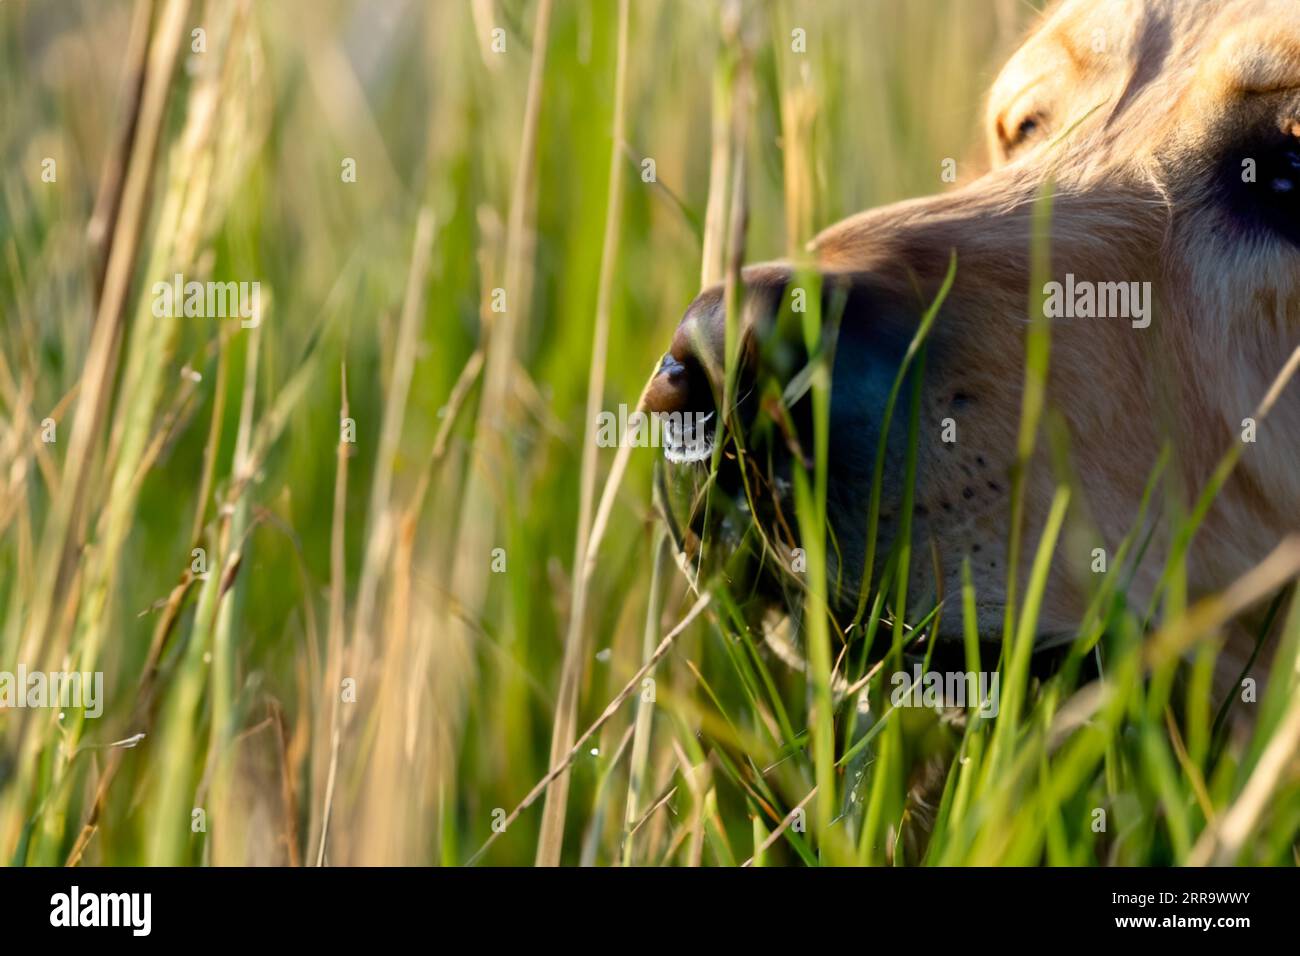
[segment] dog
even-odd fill
[[[834,323],[827,500],[830,608],[847,618],[862,602],[867,507],[885,406],[922,314],[937,299],[954,256],[955,276],[929,333],[917,417],[908,602],[960,593],[963,560],[969,560],[980,632],[1001,633],[1006,607],[1010,498],[1024,395],[1029,303],[1039,303],[1051,330],[1045,403],[1069,440],[1069,466],[1086,495],[1069,506],[1086,531],[1061,535],[1046,586],[1037,632],[1044,648],[1070,640],[1084,614],[1097,555],[1112,557],[1138,521],[1145,489],[1165,449],[1168,464],[1158,488],[1188,511],[1233,443],[1248,444],[1191,545],[1185,568],[1191,594],[1218,592],[1259,563],[1287,532],[1300,530],[1300,388],[1281,389],[1258,420],[1257,411],[1300,343],[1300,5],[1291,0],[1064,0],[1052,7],[994,81],[986,108],[989,172],[959,189],[859,213],[821,232],[809,247],[819,281],[822,323]],[[774,262],[743,269],[742,367],[733,421],[752,423],[764,417],[758,367],[791,379],[808,360],[777,320],[804,284],[796,263]],[[692,301],[646,394],[654,414],[690,413],[713,423],[725,342],[725,290],[715,286]],[[746,486],[763,485],[768,503],[755,515],[787,557],[798,544],[788,462],[799,454],[811,461],[811,415],[805,395],[788,431],[772,426],[785,463],[743,475],[734,451],[722,457],[716,488],[742,505]],[[1023,476],[1024,512],[1019,594],[1062,474],[1042,433]],[[879,526],[886,536],[901,526],[911,388],[904,384],[885,441]],[[1130,602],[1141,606],[1154,595],[1172,537],[1156,503],[1149,542],[1127,585]],[[1049,271],[1041,288],[1031,288],[1034,217],[1050,192]],[[728,533],[705,525],[699,498],[673,505],[686,540]],[[698,474],[712,451],[711,440],[669,450],[669,471]],[[1234,678],[1250,658],[1251,643],[1230,640],[1219,663],[1220,677]],[[937,638],[961,638],[961,614],[945,614]],[[875,552],[872,580],[880,581],[884,547]]]

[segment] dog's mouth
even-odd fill
[[[717,416],[715,411],[683,413],[660,413],[663,453],[668,462],[679,465],[708,461],[712,457],[717,437]]]
[[[724,579],[746,593],[773,569],[763,569],[764,539],[787,551],[794,546],[791,529],[795,521],[789,481],[790,457],[762,406],[752,378],[746,374],[737,389],[739,393],[729,416],[720,414],[711,399],[698,402],[694,412],[660,414],[661,460],[656,466],[656,502],[675,545],[679,564],[692,582],[702,584],[721,572]]]
[[[656,464],[655,502],[676,547],[679,565],[693,586],[723,585],[740,605],[800,604],[806,586],[808,514],[800,512],[799,477],[811,489],[818,467],[825,467],[827,497],[823,531],[827,542],[826,569],[833,587],[834,614],[848,622],[856,610],[866,556],[867,507],[874,481],[873,462],[884,431],[889,431],[886,459],[879,477],[883,511],[893,511],[902,497],[902,453],[907,443],[908,419],[902,412],[886,420],[882,414],[908,342],[902,335],[887,339],[882,331],[868,338],[853,329],[816,351],[805,348],[795,332],[767,330],[738,368],[725,411],[718,408],[724,388],[705,374],[703,364],[688,349],[664,356],[652,406],[660,422],[661,460]],[[819,373],[828,376],[825,465],[816,462],[815,385]],[[898,525],[882,525],[872,563],[875,575],[883,572]],[[906,395],[914,380],[909,376],[900,388]],[[847,383],[830,390],[830,381]]]
[[[703,365],[693,354],[679,349],[677,355],[670,351],[662,359],[658,376],[647,397],[664,456],[672,464],[683,465],[708,461],[712,455],[717,442],[719,418],[713,392],[713,385]]]

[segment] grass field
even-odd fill
[[[1023,542],[1031,583],[1001,635],[1002,710],[996,719],[940,720],[931,710],[891,710],[883,672],[850,655],[843,676],[871,686],[870,721],[830,692],[840,644],[815,599],[826,550],[810,544],[807,675],[777,662],[745,625],[739,597],[712,580],[695,593],[669,556],[650,493],[657,451],[597,448],[592,413],[634,405],[701,280],[719,279],[742,234],[746,261],[796,254],[816,229],[868,206],[941,190],[941,161],[956,157],[963,182],[979,168],[982,93],[1041,5],[1013,0],[775,0],[734,5],[664,0],[281,0],[7,0],[0,20],[0,670],[103,672],[103,715],[72,708],[0,709],[0,860],[20,864],[659,864],[1295,864],[1300,833],[1300,774],[1295,757],[1300,604],[1287,598],[1290,552],[1228,596],[1191,603],[1176,550],[1153,608],[1127,605],[1122,567],[1144,543],[1136,533],[1100,589],[1060,672],[1031,680],[1028,653],[1050,545],[1078,491],[1063,484],[1045,540]],[[1250,734],[1232,736],[1207,695],[1218,634],[1244,596],[1273,604],[1281,663]],[[259,283],[260,320],[157,314],[155,282]],[[930,608],[899,609],[883,583],[868,605],[867,630],[896,614],[924,632]],[[816,468],[799,501],[806,540],[825,540]],[[936,805],[921,809],[907,796],[924,768],[937,775]],[[1051,352],[1046,330],[1031,326],[1029,384]],[[745,196],[745,231],[731,228],[731,197]],[[1168,517],[1190,539],[1199,511]],[[1027,405],[1029,436],[1052,421]],[[974,599],[968,591],[943,611],[959,618]],[[1102,661],[1103,682],[1084,676],[1087,658]]]

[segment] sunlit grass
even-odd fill
[[[1069,449],[1042,391],[1051,355],[1047,323],[1030,323],[1019,468],[1046,444],[1061,482],[1046,526],[1030,539],[1012,505],[1012,595],[1001,634],[978,634],[971,582],[940,605],[909,604],[910,537],[880,538],[878,493],[863,501],[871,572],[851,621],[833,619],[826,495],[832,317],[810,310],[795,325],[814,361],[800,382],[814,404],[809,467],[795,471],[791,516],[807,554],[807,575],[788,577],[808,658],[802,671],[777,658],[756,625],[742,572],[789,557],[753,527],[715,575],[690,582],[652,502],[656,452],[595,448],[590,410],[633,406],[701,279],[733,282],[740,262],[799,254],[812,230],[870,205],[938,191],[940,158],[976,155],[980,91],[1034,12],[1022,2],[952,0],[746,4],[740,23],[707,3],[629,2],[621,63],[618,5],[580,0],[358,5],[348,2],[0,3],[0,152],[0,665],[105,671],[106,712],[0,711],[0,858],[13,864],[306,863],[729,865],[1295,863],[1300,783],[1285,767],[1300,735],[1294,541],[1231,592],[1197,602],[1187,592],[1185,552],[1240,453],[1234,449],[1185,514],[1167,514],[1173,551],[1150,606],[1132,607],[1125,593],[1168,469],[1161,457],[1138,515],[1053,675],[1031,674],[1029,654],[1054,542],[1087,493],[1069,481]],[[888,675],[934,650],[928,635],[940,618],[962,622],[968,668],[1000,671],[1003,707],[996,719],[890,707]],[[1281,644],[1251,733],[1239,733],[1206,692],[1224,622],[1244,605],[1269,601]],[[173,274],[262,284],[265,318],[256,330],[225,319],[155,319],[148,289]],[[915,456],[926,338],[949,285],[925,314],[889,401]],[[1034,274],[1046,274],[1047,199],[1040,204]],[[763,382],[759,394],[779,414],[790,382]],[[912,783],[930,766],[934,806],[918,806]],[[721,394],[736,397],[735,324]],[[153,64],[137,101],[131,70]],[[57,181],[41,180],[44,158],[57,160]],[[95,219],[107,190],[117,218]],[[745,455],[745,435],[715,452]]]

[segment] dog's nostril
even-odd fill
[[[676,360],[669,354],[664,357],[658,372],[652,381],[646,397],[646,406],[651,413],[666,413],[684,410],[689,391],[685,366]]]
[[[670,353],[665,353],[660,367],[659,374],[667,377],[673,381],[684,381],[687,375],[687,368],[685,364],[679,361]]]

